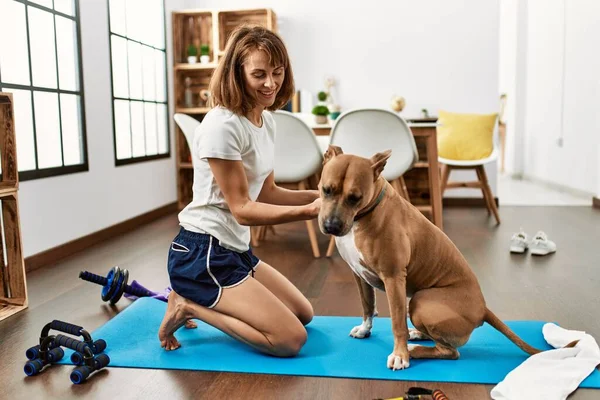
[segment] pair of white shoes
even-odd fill
[[[520,232],[513,234],[510,244],[510,253],[523,253],[529,249],[530,253],[534,255],[547,255],[556,251],[556,245],[553,241],[549,240],[546,234],[542,231],[538,231],[530,242],[527,235],[521,228]]]

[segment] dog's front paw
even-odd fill
[[[387,367],[393,370],[394,371],[408,368],[410,366],[408,353],[406,356],[397,355],[393,353],[388,356],[387,363]]]
[[[365,325],[364,323],[351,329],[349,336],[362,339],[363,338],[368,338],[371,334],[371,328],[366,326]]]

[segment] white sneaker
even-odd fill
[[[552,241],[548,239],[546,234],[542,231],[539,231],[535,236],[532,241],[530,246],[530,250],[531,254],[536,255],[546,255],[552,253],[556,251],[556,244]]]
[[[528,237],[526,233],[521,229],[518,233],[513,234],[511,238],[510,245],[510,253],[523,253],[527,250],[528,246]]]

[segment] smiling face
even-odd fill
[[[238,115],[251,117],[252,122],[258,122],[263,110],[275,111],[286,105],[295,93],[293,73],[286,47],[280,37],[275,33],[261,26],[244,25],[235,29],[229,36],[224,54],[211,78],[209,88],[210,94],[210,107],[223,106]]]
[[[256,106],[265,109],[271,107],[274,103],[277,95],[283,84],[285,77],[285,69],[283,65],[272,65],[269,55],[264,50],[253,50],[247,56],[243,64],[244,86],[246,93],[252,97],[255,101]]]

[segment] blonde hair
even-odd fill
[[[295,90],[292,70],[286,48],[281,38],[275,33],[261,26],[253,25],[243,25],[236,28],[229,37],[223,57],[220,61],[210,81],[209,88],[211,95],[211,107],[222,106],[239,115],[245,115],[257,105],[255,99],[245,93],[244,80],[242,66],[247,56],[254,50],[261,50],[266,52],[272,66],[284,66],[284,80],[272,106],[267,109],[272,111],[282,108],[292,97]]]

